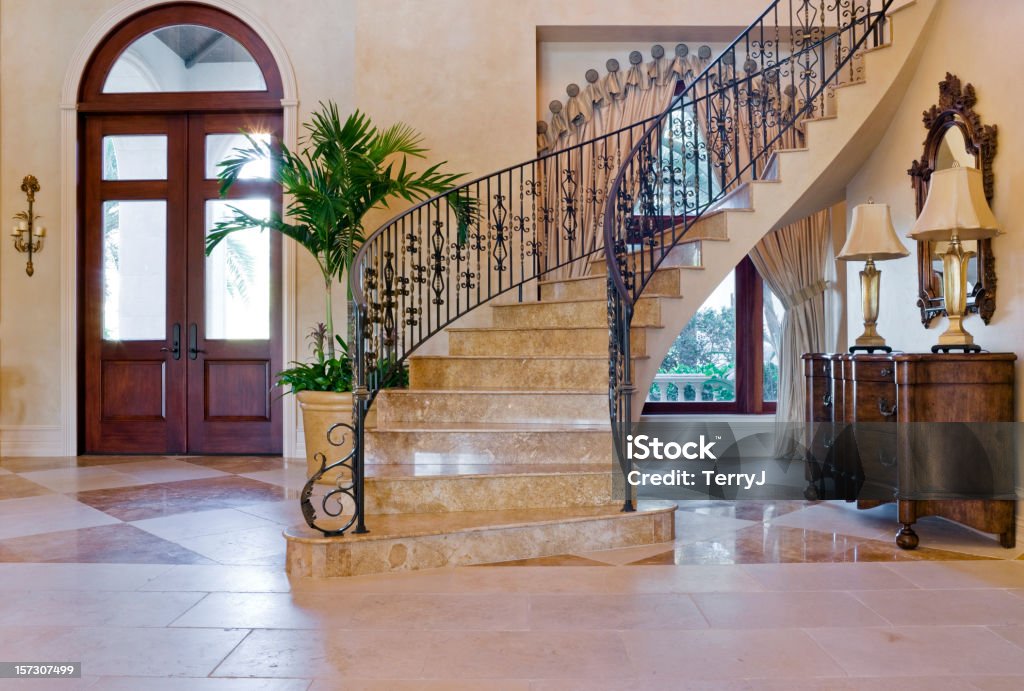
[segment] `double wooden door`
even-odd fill
[[[274,234],[252,230],[232,234],[209,258],[205,253],[205,237],[218,221],[226,220],[236,208],[258,218],[281,210],[281,189],[269,179],[269,166],[249,165],[224,199],[220,196],[217,164],[248,143],[240,131],[258,132],[267,141],[281,129],[279,114],[220,114],[184,113],[143,115],[85,115],[83,121],[83,146],[80,173],[82,196],[80,394],[84,453],[281,453],[280,401],[272,391],[273,375],[281,366],[280,239]]]

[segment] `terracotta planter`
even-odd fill
[[[353,398],[352,393],[302,391],[296,395],[302,413],[307,464],[307,477],[311,476],[320,466],[315,457],[318,452],[324,453],[329,464],[341,459],[352,450],[352,434],[346,430],[339,429],[332,435],[333,441],[341,441],[344,435],[344,443],[338,447],[328,442],[328,431],[335,423],[342,422],[352,425]],[[333,483],[339,474],[335,471],[324,476],[320,481]]]

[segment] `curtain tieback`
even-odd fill
[[[783,300],[787,309],[793,308],[824,293],[830,283],[824,280],[819,280],[791,294],[785,296]]]

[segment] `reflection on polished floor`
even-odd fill
[[[0,458],[0,659],[83,661],[83,679],[34,683],[24,688],[219,690],[452,688],[523,689],[686,688],[875,689],[881,678],[903,677],[903,688],[1024,689],[1024,546],[1004,551],[993,538],[937,518],[918,523],[922,548],[906,553],[893,545],[894,507],[861,512],[838,502],[683,502],[677,514],[675,543],[539,558],[501,564],[319,581],[285,577],[283,527],[299,521],[297,496],[305,475],[304,461],[258,457]]]

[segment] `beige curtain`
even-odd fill
[[[790,458],[797,456],[800,441],[796,437],[794,424],[804,421],[805,385],[801,357],[804,353],[825,351],[827,337],[826,294],[829,277],[833,275],[834,258],[832,252],[830,211],[826,209],[798,222],[770,233],[762,239],[750,254],[755,267],[785,308],[779,352],[779,380],[776,421],[775,457]]]

